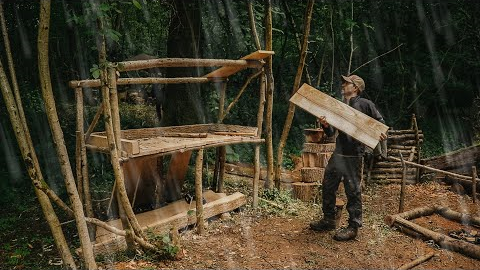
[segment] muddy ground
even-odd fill
[[[320,205],[312,203],[303,203],[280,196],[275,202],[284,209],[262,203],[257,211],[247,205],[242,211],[232,213],[230,218],[210,220],[206,235],[197,236],[194,230],[186,230],[180,233],[182,248],[181,259],[151,263],[140,255],[122,262],[114,261],[105,258],[101,264],[105,268],[128,269],[151,268],[174,269],[211,268],[226,269],[273,269],[302,268],[307,269],[330,268],[355,269],[388,269],[397,268],[417,258],[433,251],[437,255],[415,269],[479,269],[480,261],[470,258],[458,253],[439,248],[434,242],[415,239],[387,226],[384,221],[384,216],[398,212],[399,184],[367,186],[363,196],[364,204],[364,224],[356,240],[348,242],[338,242],[332,239],[333,232],[325,233],[314,232],[308,229],[308,223],[319,217]],[[413,208],[432,204],[448,206],[454,210],[480,216],[480,203],[473,204],[470,196],[456,194],[450,191],[448,186],[435,182],[406,186],[405,210],[409,210]],[[435,215],[430,217],[416,219],[416,223],[438,232],[447,233],[454,230],[468,229],[477,232],[480,228],[467,227]],[[250,186],[250,179],[227,175],[228,192],[239,191],[248,194]],[[344,210],[341,224],[346,225],[347,214]]]

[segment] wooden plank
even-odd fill
[[[198,124],[194,125],[190,125],[174,126],[164,127],[148,128],[136,129],[122,130],[122,138],[133,140],[136,139],[143,139],[153,137],[157,137],[174,133],[194,133],[199,134],[203,133],[226,132],[249,133],[257,133],[258,127],[253,127],[236,125],[216,124]],[[96,134],[105,136],[104,132],[93,133]]]
[[[140,151],[139,142],[135,140],[121,139],[122,146],[122,150],[125,151],[130,155],[135,155],[140,153]],[[108,150],[108,142],[106,136],[98,135],[94,133],[92,133],[89,138],[87,142],[87,144],[93,145],[97,147],[103,148],[107,148]]]
[[[246,68],[247,67],[237,66],[225,66],[213,71],[203,77],[212,78],[225,78],[230,76]],[[252,53],[246,56],[241,58],[240,60],[261,60],[266,58],[272,55],[274,55],[274,51],[259,50],[257,51]]]
[[[303,84],[297,92],[292,97],[290,101],[308,112],[318,117],[325,116],[327,120],[331,125],[361,142],[371,148],[375,148],[378,143],[382,133],[386,134],[389,127],[367,115],[337,100],[307,84]]]
[[[195,204],[189,204],[182,200],[152,211],[146,212],[136,215],[139,222],[143,230],[150,229],[156,233],[164,233],[169,231],[171,227],[182,228],[195,223],[196,219],[195,212]],[[227,196],[216,194],[207,191],[203,194],[207,202],[204,206],[204,218],[207,218],[231,211],[240,207],[246,204],[246,197],[242,193],[236,192],[234,194]],[[126,249],[125,237],[115,235],[99,228],[99,234],[93,247],[95,255],[122,250]],[[108,221],[108,225],[122,229],[120,220]],[[214,197],[217,197],[212,201],[208,199]]]

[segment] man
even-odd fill
[[[322,188],[322,202],[323,218],[319,221],[310,223],[310,228],[316,231],[330,231],[336,229],[335,216],[335,209],[336,195],[339,185],[343,178],[344,186],[347,199],[347,210],[349,214],[348,227],[339,230],[334,234],[334,239],[340,241],[347,241],[355,238],[358,232],[358,228],[362,226],[361,174],[362,158],[365,151],[365,146],[361,143],[343,132],[339,131],[336,140],[336,148],[326,168]],[[385,123],[381,115],[376,108],[373,102],[359,96],[365,88],[365,84],[363,79],[355,74],[350,76],[342,76],[342,94],[344,102],[357,110],[362,112],[383,123]],[[325,117],[320,117],[318,120],[322,126],[327,136],[333,136],[336,130],[330,125]],[[382,134],[379,139],[384,142],[386,135]]]

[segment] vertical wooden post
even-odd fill
[[[399,211],[397,212],[402,213],[404,212],[404,200],[405,194],[406,176],[406,171],[407,169],[403,156],[401,152],[399,152],[401,160],[402,166],[402,178],[400,194]]]
[[[77,179],[80,199],[84,198],[83,199],[84,204],[85,208],[86,216],[92,218],[94,217],[94,213],[89,185],[88,166],[86,152],[84,130],[83,90],[83,89],[80,86],[75,89],[76,102],[77,122],[77,130],[76,134],[77,138],[77,151],[76,155],[77,163],[76,161],[77,169]],[[96,228],[95,224],[87,224],[90,238],[93,242],[95,240]],[[82,187],[80,192],[80,186]]]
[[[83,204],[84,200],[83,184],[81,164],[82,163],[81,156],[81,138],[83,131],[83,97],[82,88],[79,87],[75,88],[76,112],[76,146],[75,150],[76,172],[76,178],[77,188],[79,195],[80,200]]]
[[[199,234],[203,234],[205,230],[204,218],[203,217],[203,205],[202,182],[202,177],[203,159],[203,155],[204,151],[203,147],[198,150],[196,159],[195,168],[195,189],[196,207],[197,229],[197,233]]]
[[[419,130],[415,114],[412,114],[412,128],[414,129],[415,133],[416,148],[417,154],[417,162],[419,165],[421,160],[420,149],[420,145]],[[416,182],[418,183],[420,180],[420,172],[421,174],[420,168],[417,167],[416,170]]]
[[[216,183],[216,191],[220,193],[223,192],[224,180],[225,169],[226,153],[226,146],[221,146],[216,149],[216,159],[214,171],[214,176],[213,178]],[[217,122],[220,123],[223,121],[225,110],[225,102],[226,94],[227,80],[219,82],[221,87],[220,92],[219,105],[218,118]]]
[[[127,211],[131,209],[130,215],[134,215],[133,210],[128,199],[128,195],[126,198],[130,209],[125,209],[125,198],[122,197],[119,191],[121,189],[125,190],[124,181],[123,168],[118,161],[118,157],[120,157],[122,152],[121,137],[121,132],[119,112],[118,101],[116,77],[116,69],[112,67],[107,67],[107,81],[108,87],[107,89],[108,93],[103,93],[108,96],[108,104],[104,103],[104,114],[107,118],[108,113],[111,118],[111,127],[107,129],[107,123],[105,124],[107,131],[107,140],[110,131],[111,133],[112,139],[115,143],[116,154],[116,158],[112,159],[112,164],[114,167],[118,165],[118,172],[119,176],[115,179],[116,185],[116,192],[115,190],[118,205],[119,215],[122,223],[122,227],[126,230],[127,234],[126,233],[127,248],[129,252],[134,251],[134,242],[132,230],[133,229],[128,216]],[[118,182],[121,177],[122,183]],[[110,149],[111,153],[114,150]],[[108,108],[111,109],[107,112]],[[117,163],[114,166],[113,163]]]
[[[118,97],[117,88],[116,69],[113,67],[108,67],[108,84],[110,99],[111,113],[112,119],[113,129],[115,140],[116,145],[119,156],[121,156],[122,147],[121,140],[121,130],[119,110]]]
[[[266,132],[266,143],[267,173],[265,185],[269,189],[273,187],[273,182],[276,176],[274,169],[273,138],[273,133],[272,129],[273,117],[274,82],[273,71],[273,57],[271,55],[265,59],[265,73],[267,77],[266,82],[266,114],[265,118]],[[273,50],[273,31],[272,20],[272,0],[265,0],[265,32],[264,30],[265,38],[265,50]],[[278,176],[278,184],[277,188],[280,188],[280,172]]]
[[[263,122],[264,112],[266,100],[266,96],[265,92],[266,88],[266,76],[264,71],[260,76],[260,80],[259,107],[257,117],[257,138],[261,138],[262,134]],[[253,189],[253,206],[255,209],[258,205],[258,193],[259,189],[260,171],[261,171],[260,164],[260,144],[255,144],[254,165]]]
[[[472,166],[472,197],[473,203],[476,203],[476,187],[477,175],[477,171],[476,166]]]

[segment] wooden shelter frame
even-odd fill
[[[110,154],[112,165],[117,164],[122,168],[122,164],[132,159],[170,155],[174,153],[194,150],[198,151],[196,162],[195,181],[197,227],[200,233],[204,227],[202,196],[202,168],[202,158],[204,149],[215,147],[223,148],[227,145],[245,143],[251,143],[255,145],[253,189],[253,207],[258,206],[258,196],[260,169],[260,144],[266,141],[261,136],[264,113],[266,81],[263,67],[265,58],[274,55],[273,51],[258,50],[238,60],[220,59],[205,59],[167,58],[109,63],[107,69],[107,81],[103,83],[100,79],[78,80],[69,81],[69,87],[75,90],[77,121],[77,149],[76,158],[78,183],[84,190],[86,204],[89,199],[88,182],[82,185],[88,177],[86,149]],[[218,123],[125,130],[121,130],[117,90],[117,85],[150,84],[208,83],[209,82],[222,83],[219,105]],[[257,69],[256,77],[260,74],[260,95],[256,127],[250,127],[222,124],[225,114],[225,97],[227,78],[247,68]],[[201,77],[165,78],[152,77],[148,78],[118,78],[119,72],[164,67],[219,67],[219,68]],[[83,104],[83,89],[96,87],[102,88],[103,95],[102,102],[86,132],[84,129]],[[105,118],[106,132],[92,132],[99,120],[102,113],[111,116]],[[223,178],[225,158],[220,158],[220,178]],[[115,173],[115,184],[123,182],[123,172],[119,174]],[[253,77],[249,77],[240,94]],[[113,126],[113,133],[109,132],[108,125]],[[223,190],[220,185],[217,190]],[[220,180],[219,185],[224,183]]]

